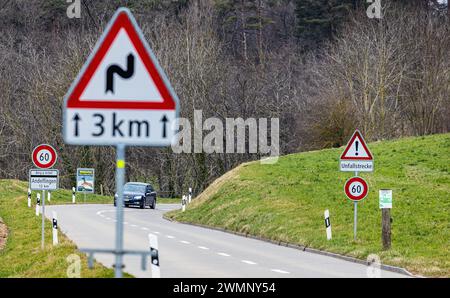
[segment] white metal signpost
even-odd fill
[[[29,182],[31,190],[53,191],[58,189],[59,179],[59,170],[47,170],[35,169],[31,169],[29,173]]]
[[[51,146],[46,144],[42,144],[36,147],[35,147],[32,153],[32,160],[34,165],[41,169],[31,169],[29,173],[29,188],[32,190],[42,190],[42,199],[40,200],[42,211],[41,244],[42,249],[44,249],[44,245],[45,239],[44,235],[45,223],[45,190],[49,191],[58,189],[59,181],[59,171],[50,169],[50,168],[54,166],[57,160],[57,155],[56,150]]]
[[[372,172],[374,169],[373,155],[368,148],[359,130],[356,130],[353,134],[348,143],[340,158],[340,171],[349,172],[355,172],[355,177],[348,179],[344,187],[344,191],[349,199],[354,202],[354,238],[356,241],[357,233],[357,204],[367,196],[368,192],[368,185],[366,181],[358,176],[358,172]]]
[[[93,51],[66,95],[63,108],[63,131],[65,143],[76,145],[114,145],[117,149],[116,185],[118,194],[117,203],[116,247],[114,251],[100,251],[116,253],[115,273],[116,277],[122,277],[122,257],[124,253],[134,253],[123,249],[123,191],[125,167],[125,146],[169,146],[176,141],[174,137],[178,114],[178,98],[144,37],[131,12],[125,8],[119,8],[114,15],[96,45]],[[100,250],[84,250],[91,254]]]

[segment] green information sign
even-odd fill
[[[380,190],[379,191],[379,207],[380,209],[387,208],[391,209],[392,207],[392,190],[384,189]]]

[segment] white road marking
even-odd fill
[[[141,227],[142,230],[148,231],[149,229],[145,227]]]
[[[288,274],[291,272],[283,271],[285,270],[275,269],[271,269],[271,271],[283,274]]]
[[[123,222],[123,224],[127,225],[129,223],[127,222]]]
[[[231,255],[221,252],[217,253],[217,254],[225,257],[229,257]]]
[[[132,227],[139,227],[137,225],[133,224],[129,225]]]
[[[167,235],[167,238],[172,239],[176,238],[175,237],[170,235]]]
[[[153,233],[158,234],[159,234],[161,233],[157,231],[153,231]]]
[[[179,242],[186,244],[190,244],[190,242],[182,240],[182,241]]]
[[[205,250],[209,250],[209,248],[207,247],[202,246],[198,246],[199,249]]]
[[[241,262],[251,265],[257,265],[257,263],[247,260],[241,260]]]

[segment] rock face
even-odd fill
[[[2,250],[6,244],[8,232],[7,226],[4,224],[2,218],[0,218],[0,250]]]

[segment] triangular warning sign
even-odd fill
[[[88,108],[121,109],[168,110],[175,110],[177,98],[170,84],[152,52],[134,18],[127,9],[120,9],[111,20],[107,28],[69,91],[67,99],[67,108]]]
[[[356,130],[352,136],[340,158],[342,160],[373,160],[373,157],[364,140],[359,130]]]

